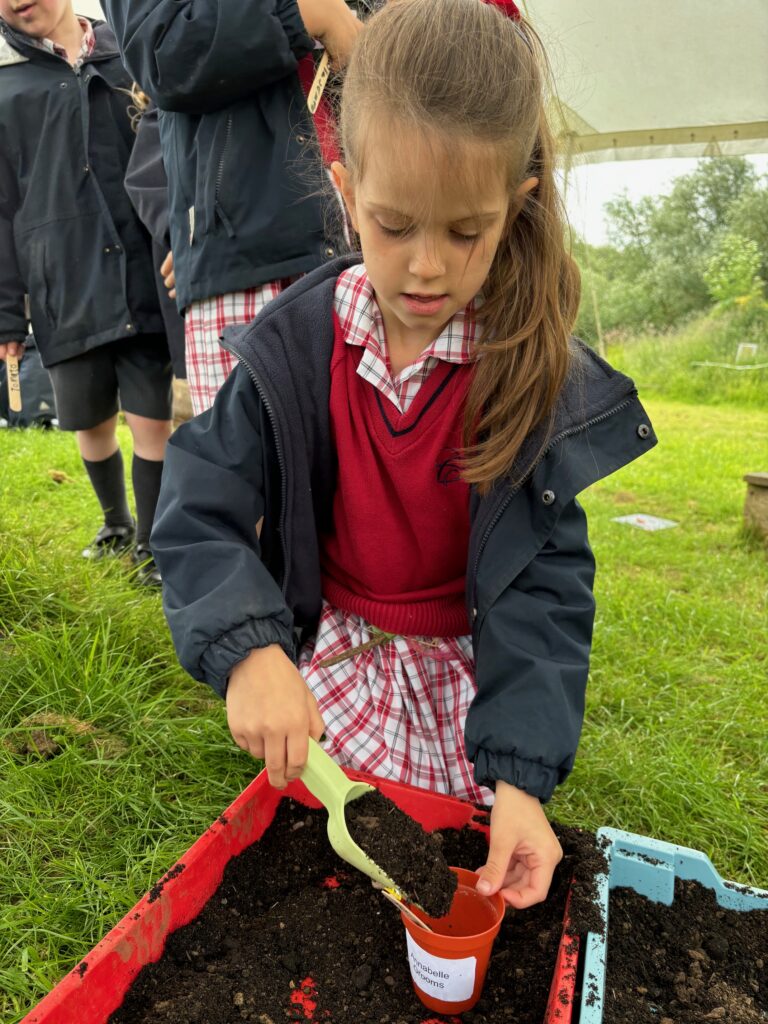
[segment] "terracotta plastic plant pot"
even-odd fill
[[[466,869],[451,867],[458,877],[458,886],[449,914],[434,920],[416,908],[410,908],[434,930],[429,932],[401,913],[406,932],[409,963],[414,989],[421,1002],[430,1009],[446,1014],[461,1013],[471,1009],[480,997],[493,944],[503,920],[505,908],[503,897],[498,893],[490,897],[481,896],[475,889],[480,875]]]

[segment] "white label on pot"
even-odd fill
[[[448,1002],[459,1002],[471,998],[474,989],[477,960],[475,956],[459,959],[445,959],[426,952],[417,945],[410,933],[406,931],[409,963],[412,977],[416,985],[423,991],[434,998]]]

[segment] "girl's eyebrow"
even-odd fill
[[[488,210],[480,213],[467,215],[448,222],[453,226],[463,225],[475,225],[479,223],[485,224],[496,220],[499,216],[501,211],[497,210]],[[401,211],[372,202],[367,204],[374,213],[382,213],[407,220],[411,220],[411,215]]]
[[[499,217],[501,211],[496,210],[492,211],[485,211],[481,213],[469,215],[451,222],[453,226],[464,225],[472,226],[479,223],[482,224],[489,223],[495,220]]]

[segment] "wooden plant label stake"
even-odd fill
[[[381,894],[391,903],[407,916],[412,922],[429,932],[435,931],[420,918],[403,902],[386,890],[381,890]]]
[[[9,409],[14,412],[21,412],[22,408],[22,402],[20,382],[19,361],[17,356],[8,354],[6,358],[8,386]]]
[[[309,92],[307,103],[310,114],[314,115],[320,102],[331,71],[330,62],[330,58],[327,50],[325,50],[319,62],[318,67]]]

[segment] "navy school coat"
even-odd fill
[[[62,58],[40,49],[0,19],[0,342],[21,341],[27,336],[24,295],[29,294],[32,325],[43,362],[47,367],[114,340],[163,330],[153,269],[150,239],[133,210],[122,183],[134,139],[128,115],[130,79],[122,65],[112,33],[104,22],[94,22],[95,50],[76,71]]]
[[[127,67],[159,109],[159,126],[169,187],[171,246],[174,256],[178,308],[182,311],[192,302],[304,273],[334,257],[341,221],[335,204],[324,199],[330,190],[314,140],[314,127],[298,77],[298,60],[312,51],[315,42],[307,35],[295,0],[132,0],[104,0],[105,11],[117,37]]]
[[[224,695],[230,670],[253,649],[276,643],[295,659],[298,642],[315,627],[322,606],[319,535],[329,528],[335,477],[335,457],[329,422],[330,359],[333,346],[333,293],[337,276],[360,257],[330,263],[297,282],[266,308],[250,327],[229,331],[224,342],[240,361],[209,411],[180,427],[169,442],[159,506],[150,544],[164,579],[164,607],[183,667]],[[594,563],[587,536],[585,515],[575,499],[581,490],[648,451],[657,441],[631,380],[610,367],[586,346],[574,339],[572,367],[558,404],[549,440],[540,430],[526,440],[512,473],[522,484],[499,481],[486,497],[473,494],[465,597],[472,630],[478,690],[466,720],[465,740],[477,783],[493,786],[500,778],[546,801],[573,766],[582,723],[594,613]],[[264,515],[264,526],[259,540],[254,525]]]

